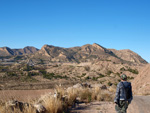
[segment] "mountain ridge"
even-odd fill
[[[134,52],[128,49],[122,50],[108,49],[98,44],[94,43],[95,44],[86,44],[80,47],[74,47],[68,48],[58,47],[51,45],[45,45],[37,52],[33,55],[33,58],[39,58],[50,61],[59,62],[85,62],[97,60],[112,60],[114,62],[128,62],[140,64],[141,63],[146,64],[147,62],[141,56]]]
[[[8,47],[1,47],[0,50],[0,56],[8,56],[19,55],[32,54],[38,51],[39,49],[36,48],[32,46],[27,46],[21,49],[12,49]]]
[[[96,43],[92,43],[94,44],[86,44],[80,47],[80,46],[68,48],[60,47],[46,44],[42,46],[42,47],[40,50],[36,48],[31,46],[27,46],[22,49],[12,49],[8,47],[4,47],[0,48],[0,56],[5,56],[22,55],[31,55],[30,58],[33,59],[40,59],[48,61],[57,62],[85,62],[99,60],[106,60],[114,62],[127,62],[139,64],[146,64],[147,62],[141,56],[134,52],[128,49],[119,50],[113,49],[108,49]]]

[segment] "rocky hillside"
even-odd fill
[[[141,63],[145,63],[143,64],[148,63],[142,58],[140,57],[142,56],[140,56],[136,53],[128,49],[121,50],[109,49],[120,58],[124,60],[136,63],[140,64]]]
[[[120,50],[108,49],[101,46],[95,43],[92,45],[88,44],[81,47],[77,47],[67,48],[57,47],[50,45],[44,45],[33,57],[32,55],[32,59],[39,59],[39,58],[46,61],[47,62],[78,62],[78,63],[82,62],[105,61],[111,61],[115,63],[128,63],[141,64],[145,64],[148,63],[137,54],[130,50]]]
[[[28,46],[22,49],[12,49],[8,47],[4,47],[0,48],[0,56],[6,56],[19,55],[32,54],[37,52],[39,50],[37,48]]]
[[[133,84],[133,91],[137,94],[143,94],[147,95],[150,94],[150,89],[149,91],[150,87],[150,64],[147,64],[144,68],[143,66],[143,70],[142,68],[141,71],[134,80],[132,84]]]
[[[8,83],[7,86],[8,81],[12,81],[11,85],[16,84],[16,80],[18,82],[17,87],[20,82],[42,82],[42,83],[59,80],[62,81],[62,80],[74,82],[92,82],[101,83],[108,86],[114,85],[113,86],[117,84],[120,79],[120,74],[124,73],[128,75],[128,79],[131,81],[138,75],[139,71],[143,65],[147,64],[147,62],[134,52],[130,50],[119,50],[119,51],[106,48],[94,43],[93,45],[87,44],[80,47],[65,48],[48,45],[44,45],[39,51],[35,48],[30,47],[26,47],[23,49],[11,49],[7,47],[0,48],[0,55],[4,57],[0,57],[0,82],[5,85],[1,86],[0,85],[0,89],[7,89],[11,88]],[[23,55],[27,53],[29,55]],[[20,54],[22,56],[16,56]]]
[[[44,45],[39,51],[37,48],[28,46],[22,49],[12,49],[8,47],[4,47],[0,48],[0,56],[4,56],[2,57],[8,56],[27,55],[28,55],[28,61],[32,61],[33,64],[42,64],[46,63],[46,64],[55,62],[64,63],[68,62],[73,63],[73,62],[75,63],[90,62],[95,63],[99,61],[109,61],[115,63],[120,63],[132,65],[147,64],[147,62],[136,53],[130,50],[122,50],[108,49],[102,46],[95,43],[91,45],[89,44],[84,45],[80,47],[65,48],[53,46],[51,45]],[[25,58],[21,58],[24,60],[25,60]]]

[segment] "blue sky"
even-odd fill
[[[68,47],[81,46],[85,44],[90,44],[97,43],[107,48],[113,48],[118,50],[123,49],[130,49],[140,55],[146,60],[150,62],[149,42],[150,42],[150,0],[0,0],[0,47],[7,46],[11,48],[22,48],[26,46],[32,46],[40,48],[45,44],[63,47]]]

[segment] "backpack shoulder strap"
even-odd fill
[[[125,87],[125,86],[123,82],[120,83],[123,85],[124,89]]]

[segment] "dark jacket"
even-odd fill
[[[132,93],[132,87],[130,82],[124,81],[123,82],[119,82],[117,86],[116,95],[114,101],[116,103],[120,100],[124,100],[129,102],[127,103],[131,103],[131,102],[133,98]],[[131,95],[130,99],[127,99],[126,96],[125,89],[124,86],[125,86],[126,87],[130,87],[131,89],[131,91],[130,95]],[[123,85],[124,83],[124,85],[123,87]],[[123,83],[123,84],[122,84],[122,83]]]

